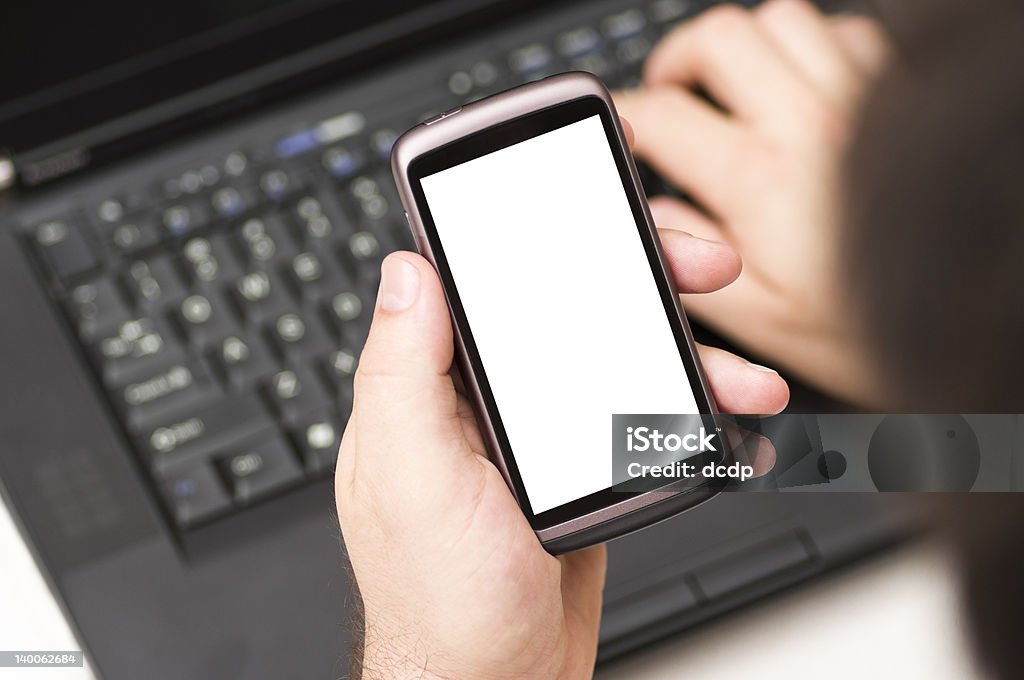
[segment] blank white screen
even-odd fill
[[[697,413],[698,408],[599,116],[594,116],[423,178],[421,185],[534,513],[539,513],[612,486],[611,413]]]

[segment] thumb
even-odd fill
[[[382,263],[381,282],[372,324],[356,373],[353,415],[360,442],[370,442],[369,446],[358,446],[356,475],[373,467],[388,475],[398,466],[408,469],[411,460],[419,457],[410,453],[441,437],[450,437],[457,429],[457,397],[449,372],[453,356],[453,332],[442,286],[433,267],[421,256],[408,252],[397,252],[388,256]]]
[[[416,390],[447,375],[452,362],[453,350],[452,330],[444,294],[435,270],[422,256],[409,252],[396,252],[385,258],[381,267],[381,281],[373,320],[366,344],[361,355],[358,376],[371,387],[381,379],[395,384],[388,388],[391,398],[402,398],[402,392]]]

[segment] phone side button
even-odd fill
[[[416,248],[419,253],[423,253],[424,250],[420,235],[413,227],[410,216],[406,210],[405,214],[405,218],[414,242]]]
[[[424,120],[424,125],[430,126],[442,120],[458,113],[462,110],[461,106],[457,107],[439,114],[425,121]]]

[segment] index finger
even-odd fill
[[[788,63],[785,57],[748,10],[732,5],[724,5],[710,10],[672,32],[653,51],[645,66],[644,81],[649,86],[672,84],[704,90],[722,106],[745,119],[793,125],[793,107],[810,106],[814,101],[813,92]]]
[[[620,115],[619,119],[631,151],[635,145],[635,133],[632,126],[626,118]]]

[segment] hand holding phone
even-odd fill
[[[592,673],[604,578],[605,550],[601,545],[555,558],[545,551],[498,470],[489,462],[472,406],[457,391],[449,373],[454,355],[453,329],[443,287],[434,267],[416,253],[396,253],[385,259],[380,293],[369,338],[360,358],[354,409],[343,438],[336,476],[338,515],[366,618],[363,664],[366,673],[418,672],[427,667],[444,676],[484,677],[497,668],[518,677],[588,676]],[[787,397],[786,385],[777,375],[755,369],[737,356],[699,347],[711,386],[721,407],[742,413],[770,413],[783,407]],[[662,240],[677,288],[690,293],[710,292],[726,285],[739,274],[739,261],[730,247],[667,230]],[[501,258],[500,247],[485,257]],[[533,389],[543,390],[543,382],[537,378]]]

